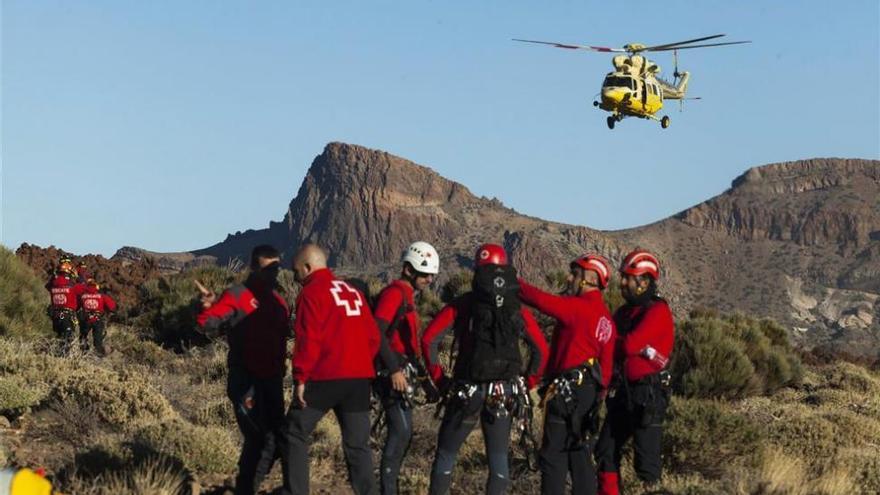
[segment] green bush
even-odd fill
[[[761,432],[757,426],[745,417],[734,412],[726,405],[718,401],[698,399],[686,399],[674,397],[671,404],[664,434],[664,455],[675,472],[690,474],[696,472],[709,477],[716,477],[734,465],[748,469],[757,467],[763,461],[763,449]]]
[[[691,313],[691,317],[678,325],[671,367],[677,392],[689,397],[716,398],[741,398],[757,394],[770,394],[782,387],[800,384],[803,373],[800,361],[785,338],[784,329],[774,322],[767,320],[760,321],[737,314],[719,317],[705,311]]]
[[[46,336],[52,334],[51,322],[46,312],[49,301],[49,296],[43,285],[32,270],[17,258],[13,252],[4,247],[0,246],[0,336]]]

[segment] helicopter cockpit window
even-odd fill
[[[631,89],[634,89],[633,79],[629,77],[607,76],[603,84],[603,87],[623,87]]]

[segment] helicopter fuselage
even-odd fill
[[[601,101],[598,106],[603,110],[616,114],[621,114],[629,116],[646,117],[653,115],[663,107],[663,85],[655,78],[650,76],[646,77],[619,72],[612,72],[607,74],[601,89]]]

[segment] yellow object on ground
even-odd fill
[[[0,495],[53,495],[51,483],[43,477],[29,469],[21,469],[16,471],[12,469],[4,469],[0,471]],[[55,495],[61,495],[56,493]]]

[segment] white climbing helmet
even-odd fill
[[[421,241],[417,241],[408,246],[403,254],[402,261],[410,263],[415,270],[421,273],[431,274],[435,275],[439,273],[439,267],[440,263],[439,256],[435,248],[431,244]]]

